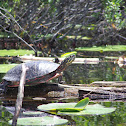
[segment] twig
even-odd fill
[[[122,39],[126,40],[126,37],[123,36],[119,34],[115,34],[121,38],[124,38]]]
[[[6,12],[12,20],[13,21],[15,22],[20,29],[26,33],[28,32],[24,30],[15,19],[7,10],[8,9],[5,9],[1,7],[0,8],[0,9]],[[7,18],[7,17],[6,16],[6,18]],[[9,18],[8,17],[8,19],[9,19]]]
[[[28,46],[35,52],[35,56],[37,56],[37,51],[31,46],[23,39],[14,32],[12,32],[13,34],[23,42]]]
[[[22,107],[22,103],[24,95],[24,86],[25,82],[26,72],[28,68],[23,64],[22,65],[22,72],[20,82],[20,84],[18,88],[18,94],[15,107],[15,111],[13,119],[12,126],[16,126],[17,124],[17,119],[19,115],[21,107]]]

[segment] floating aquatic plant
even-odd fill
[[[17,55],[21,56],[25,55],[28,54],[26,55],[33,54],[34,54],[34,51],[32,50],[28,50],[20,49],[18,50],[12,49],[8,50],[0,50],[0,56],[19,56]]]
[[[95,115],[103,114],[107,114],[112,112],[115,111],[116,108],[107,108],[99,104],[89,105],[88,106],[89,100],[89,98],[84,98],[86,99],[83,99],[77,103],[51,103],[46,105],[42,105],[38,106],[38,109],[43,111],[54,112],[55,110],[56,114],[74,115],[92,115],[97,114]]]
[[[100,46],[86,47],[81,47],[74,49],[77,51],[97,51],[101,52],[112,51],[126,51],[126,45],[108,45],[106,46]]]
[[[52,103],[44,105],[40,105],[38,106],[38,110],[44,111],[48,111],[47,112],[59,115],[92,115],[107,114],[112,112],[115,111],[116,108],[111,108],[105,107],[99,104],[88,105],[89,101],[89,100],[88,96],[87,98],[81,100],[77,103]],[[60,117],[56,116],[43,116],[41,117],[32,117],[18,118],[17,123],[17,125],[33,125],[31,126],[38,125],[60,125],[65,124],[69,121],[65,119],[61,119]],[[33,116],[37,114],[43,114],[43,112],[39,112],[41,113],[35,111],[35,113],[33,112],[27,112],[23,113],[26,115],[30,115],[32,114]],[[12,120],[11,121],[10,119],[9,124],[12,124]]]
[[[24,125],[25,126],[30,125],[28,126],[32,125],[30,126],[35,126],[38,125],[36,126],[41,125],[39,126],[46,125],[44,126],[49,125],[60,125],[65,124],[69,121],[68,120],[59,118],[60,117],[54,116],[45,116],[41,117],[32,117],[18,118],[17,123],[17,125]],[[11,121],[10,119],[9,124],[12,124],[12,120]]]
[[[19,64],[0,64],[0,73],[5,73],[9,70]]]

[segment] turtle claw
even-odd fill
[[[65,84],[65,81],[62,80],[62,75],[58,77],[58,83],[61,84]]]

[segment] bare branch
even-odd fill
[[[15,33],[13,31],[12,33],[23,42],[35,52],[36,55],[37,51],[31,46],[23,39]]]
[[[126,37],[122,36],[123,35],[116,34],[116,36],[120,36],[119,37],[124,39],[125,41],[126,39]]]
[[[18,23],[12,15],[5,9],[0,7],[0,9],[4,11],[9,14],[10,18],[14,21],[21,30],[27,33],[28,32],[24,30]]]
[[[15,107],[15,111],[13,119],[12,126],[16,126],[17,125],[17,121],[20,111],[20,110],[22,106],[23,99],[24,95],[24,87],[26,76],[26,72],[28,69],[23,63],[22,66],[22,72],[20,80],[20,83],[18,89],[18,94]]]

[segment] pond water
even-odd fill
[[[115,63],[113,59],[108,60],[104,59],[99,59],[99,62],[98,62],[94,64],[90,63],[82,64],[73,64],[70,66],[68,68],[64,73],[63,80],[68,84],[89,84],[95,81],[126,81],[126,70],[123,68],[119,67],[119,65]],[[98,99],[94,100],[92,98],[89,104],[93,104],[97,103],[107,107],[116,107],[116,111],[109,114],[103,115],[99,115],[79,116],[63,116],[61,117],[69,120],[69,122],[65,125],[80,126],[126,126],[126,103],[125,99],[116,100],[110,99]],[[59,94],[63,92],[61,88],[58,92],[59,96],[57,95],[48,95],[49,91],[55,91],[56,87],[45,89],[46,87],[45,85],[39,89],[41,87],[34,88],[26,90],[22,108],[25,110],[36,110],[38,105],[50,103],[65,102],[65,103],[70,102],[78,102],[79,98],[78,99],[78,94],[71,96],[68,97],[66,93],[65,97]],[[8,90],[7,94],[1,95],[0,98],[0,104],[3,106],[7,107],[7,109],[3,108],[0,108],[0,125],[3,126],[9,126],[8,121],[8,120],[12,119],[12,115],[7,111],[8,107],[10,112],[10,109],[12,113],[14,112],[14,108],[17,95],[16,93],[18,89],[14,89],[9,91]],[[57,84],[57,80],[53,80],[52,82]],[[3,74],[1,74],[2,78]]]
[[[103,105],[107,107],[116,107],[116,111],[109,114],[101,115],[92,115],[86,116],[88,115],[84,116],[59,116],[65,119],[68,119],[69,120],[68,124],[64,125],[65,126],[69,125],[76,126],[126,126],[126,102],[120,101],[112,102],[108,101],[104,102],[96,101],[98,102],[94,101],[96,102],[90,102],[90,104],[94,104],[98,103]],[[0,124],[2,126],[9,126],[9,124],[7,123],[11,118],[12,120],[12,115],[5,109],[1,109],[0,115],[1,113],[0,121],[1,119]],[[24,102],[26,103],[22,106],[27,110],[33,110],[33,109],[35,110],[37,106],[37,104],[42,104],[42,102],[38,102],[36,103],[31,101],[29,102]],[[11,109],[13,109],[10,111],[13,111],[14,108],[8,107]],[[65,102],[65,100],[61,101],[64,102]],[[73,101],[72,99],[71,102]],[[11,105],[13,106],[12,103]],[[59,102],[58,100],[57,102]]]

